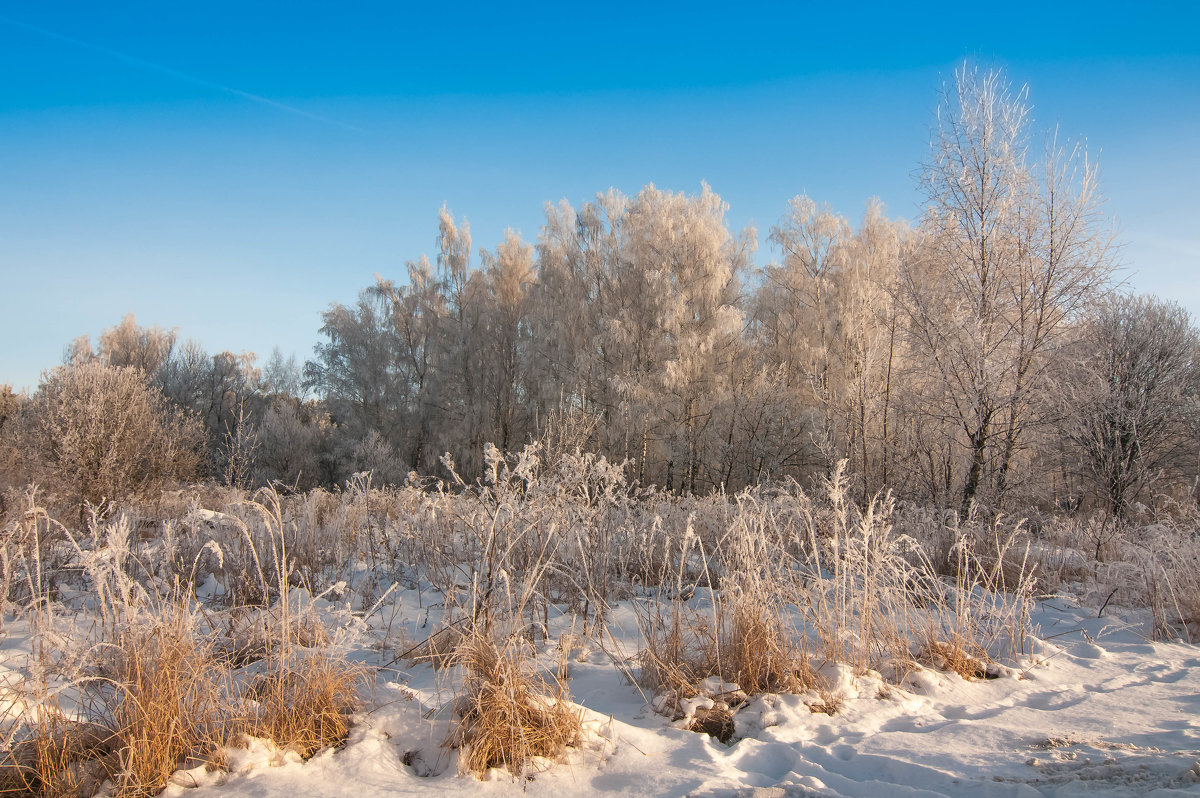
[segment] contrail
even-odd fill
[[[113,57],[134,66],[158,72],[197,86],[226,93],[260,104],[315,121],[362,133],[362,129],[343,122],[316,114],[255,94],[195,77],[164,66],[99,45],[5,17],[0,15],[1,22]]]

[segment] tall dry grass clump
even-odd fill
[[[258,570],[257,576],[265,601],[276,596],[276,605],[260,615],[262,623],[260,649],[264,658],[262,672],[244,684],[241,691],[245,711],[235,719],[239,732],[267,739],[306,758],[324,748],[343,744],[349,732],[351,713],[359,707],[358,687],[366,676],[365,669],[336,655],[328,631],[291,596],[290,580],[295,572],[294,545],[298,537],[296,528],[289,529],[279,494],[272,488],[264,488],[240,504],[246,518],[233,518]],[[260,547],[268,550],[269,558],[258,553]]]
[[[844,663],[861,670],[910,659],[910,649],[921,606],[928,603],[922,589],[932,580],[927,558],[917,540],[893,531],[894,500],[888,495],[874,497],[861,510],[849,498],[849,481],[845,473],[846,461],[841,462],[824,484],[828,505],[820,511],[809,510],[803,523],[808,558],[801,566],[806,573],[806,588],[802,597],[807,617],[819,640],[822,654],[827,660]]]
[[[163,617],[152,623],[123,630],[115,642],[114,670],[111,688],[106,691],[106,715],[120,746],[120,770],[115,775],[117,797],[138,798],[159,793],[173,772],[183,765],[210,762],[221,747],[227,743],[231,729],[227,721],[230,693],[229,676],[195,627],[193,617],[178,604],[167,607]]]
[[[365,675],[362,669],[340,660],[325,652],[316,652],[294,657],[274,671],[254,678],[245,693],[250,707],[244,722],[244,730],[252,736],[270,739],[279,747],[294,751],[306,759],[324,748],[341,746],[345,741],[350,731],[350,716],[360,705],[358,687]]]
[[[811,664],[807,637],[801,628],[800,608],[805,591],[802,569],[797,568],[798,536],[790,527],[794,519],[781,521],[782,512],[776,501],[768,501],[757,491],[743,491],[728,506],[721,526],[726,530],[714,547],[720,563],[719,582],[723,589],[714,606],[718,643],[710,670],[728,682],[735,682],[745,693],[800,692],[813,687],[818,680]]]
[[[74,798],[95,794],[105,781],[119,771],[117,756],[118,740],[107,727],[71,719],[52,705],[45,709],[18,740],[11,742],[0,765],[0,795],[45,798]]]
[[[754,596],[734,596],[731,601],[717,602],[707,611],[694,608],[673,607],[665,612],[657,609],[642,620],[643,647],[639,654],[640,675],[638,681],[642,687],[671,695],[676,702],[699,695],[701,683],[713,676],[747,694],[778,692],[801,692],[814,686],[816,680],[805,645],[794,632],[789,632],[789,623],[775,610]]]
[[[733,736],[732,712],[745,701],[747,695],[775,692],[801,693],[817,685],[818,679],[810,663],[805,635],[797,628],[793,601],[797,587],[792,560],[769,512],[764,514],[760,497],[748,491],[736,497],[732,507],[708,520],[711,528],[697,535],[690,520],[674,557],[674,584],[656,591],[653,598],[643,604],[640,620],[643,644],[639,657],[639,684],[658,693],[655,709],[679,721],[689,715],[688,701],[704,694],[701,704],[712,704],[696,710],[692,727],[727,741]],[[699,570],[699,577],[689,581],[684,575]]]
[[[464,544],[471,589],[462,597],[461,616],[453,633],[443,635],[445,642],[458,641],[447,663],[458,668],[462,681],[455,709],[458,720],[445,743],[460,750],[459,770],[481,777],[491,768],[504,768],[516,777],[526,775],[538,758],[557,758],[582,738],[582,718],[569,702],[564,680],[557,676],[547,679],[538,674],[532,641],[548,634],[550,604],[572,583],[560,547],[569,538],[560,531],[571,523],[561,509],[576,502],[560,493],[558,480],[542,481],[540,447],[534,443],[517,456],[508,458],[491,446],[485,448],[486,473],[480,483],[469,489],[457,475],[448,457],[443,461],[464,491],[449,518]],[[432,655],[436,645],[432,638],[426,645]]]
[[[745,491],[731,500],[693,501],[696,535],[691,521],[670,555],[675,585],[667,583],[642,604],[641,684],[662,694],[656,705],[679,716],[682,700],[700,696],[709,677],[719,677],[727,694],[730,682],[746,693],[829,691],[814,662],[844,664],[861,673],[874,669],[897,681],[921,663],[962,673],[967,678],[986,675],[992,658],[1021,654],[1030,628],[1033,567],[1017,542],[1024,535],[1022,525],[986,525],[973,518],[951,528],[896,530],[897,505],[884,493],[859,506],[850,500],[850,482],[842,462],[824,482],[822,498],[812,499],[797,485]],[[949,578],[936,569],[927,543],[951,536]],[[699,565],[703,579],[689,583],[682,576]]]
[[[732,616],[727,632],[722,636],[716,672],[726,681],[735,683],[748,694],[775,692],[801,692],[813,687],[817,680],[804,642],[788,632],[788,628],[780,613],[772,609],[762,596],[749,596],[735,599],[728,613]]]
[[[640,619],[642,647],[638,655],[639,673],[638,683],[642,687],[659,692],[668,692],[680,698],[690,698],[699,693],[699,682],[709,675],[710,665],[715,659],[716,637],[711,619],[693,609],[674,606],[665,611],[661,605],[656,604]]]
[[[456,651],[453,661],[463,669],[463,687],[456,709],[459,720],[447,741],[448,745],[460,749],[459,766],[461,771],[481,777],[491,768],[504,768],[515,776],[524,776],[537,758],[558,758],[570,747],[578,745],[582,734],[582,717],[568,702],[565,686],[559,680],[552,686],[532,670],[529,652],[522,651],[522,640],[513,639],[499,647],[486,635],[477,631],[467,636]]]
[[[955,527],[955,542],[951,548],[953,580],[927,580],[926,594],[932,610],[925,613],[919,655],[922,661],[957,673],[967,679],[984,677],[988,674],[987,663],[997,656],[1015,656],[1025,652],[1031,628],[1030,614],[1032,608],[1036,569],[1028,554],[1029,546],[1016,543],[1023,534],[1023,523],[1018,522],[1004,529],[1001,517],[986,525],[969,516],[964,525]]]
[[[91,546],[74,541],[77,555],[91,583],[98,621],[91,650],[95,652],[94,674],[80,686],[95,702],[87,710],[94,720],[110,730],[118,746],[119,767],[112,775],[117,798],[138,798],[159,793],[181,765],[210,762],[231,737],[228,712],[233,696],[232,675],[213,645],[213,637],[188,586],[178,581],[162,590],[150,579],[150,590],[134,577],[148,571],[137,555],[130,521],[124,514],[107,523],[95,512],[90,527]]]

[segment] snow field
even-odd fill
[[[253,733],[220,750],[216,769],[192,761],[170,774],[166,794],[255,795],[537,794],[734,795],[1164,795],[1197,793],[1197,653],[1184,639],[1190,631],[1178,580],[1159,587],[1175,609],[1148,601],[1145,573],[1167,574],[1194,553],[1176,546],[1169,559],[1097,563],[1064,532],[973,519],[937,524],[882,497],[864,509],[848,504],[840,471],[814,499],[796,486],[705,499],[631,493],[602,459],[582,457],[550,468],[529,451],[512,459],[493,455],[490,480],[469,490],[426,485],[374,491],[365,475],[340,494],[207,494],[208,509],[181,493],[149,524],[119,512],[73,534],[46,522],[42,537],[9,535],[7,609],[0,657],[10,746],[52,703],[67,717],[96,719],[95,682],[105,672],[107,636],[181,584],[194,626],[241,685],[261,678],[274,648],[362,668],[361,699],[343,746],[309,751]],[[467,775],[461,742],[465,720],[463,642],[481,636],[554,696],[560,688],[583,729],[566,751]],[[721,739],[691,731],[720,710]],[[670,665],[674,681],[651,677],[647,653]],[[1128,576],[1111,591],[1101,579],[1114,573]],[[1058,562],[1057,580],[1035,566]]]

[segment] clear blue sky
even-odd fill
[[[1121,234],[1126,279],[1136,288],[1176,299],[1200,315],[1200,3],[881,4],[762,4],[733,11],[733,4],[556,3],[516,10],[459,3],[69,3],[0,2],[0,381],[31,388],[73,337],[114,325],[126,313],[200,340],[210,352],[251,350],[265,359],[274,345],[304,360],[318,340],[319,314],[331,301],[350,302],[376,273],[399,278],[405,261],[434,250],[439,206],[470,222],[476,247],[494,248],[507,226],[535,241],[547,200],[579,203],[612,186],[631,195],[647,183],[693,193],[705,180],[729,203],[732,225],[756,224],[760,233],[759,264],[773,257],[764,238],[791,196],[804,192],[856,220],[869,196],[880,196],[893,216],[915,219],[920,198],[913,176],[925,154],[940,88],[963,58],[1006,69],[1013,83],[1029,83],[1036,124],[1088,142]]]

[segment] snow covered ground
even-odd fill
[[[227,751],[221,768],[176,771],[165,793],[176,798],[432,795],[861,796],[1200,796],[1200,647],[1150,638],[1197,627],[1193,525],[1128,546],[1134,557],[1092,564],[1068,535],[1005,555],[1024,525],[948,526],[918,514],[900,528],[928,536],[926,544],[893,529],[890,501],[852,516],[837,484],[826,506],[794,493],[747,493],[733,499],[639,502],[615,491],[581,502],[561,481],[513,488],[503,474],[486,489],[458,494],[409,489],[376,496],[350,486],[345,493],[228,500],[222,513],[194,508],[142,536],[124,515],[91,529],[84,543],[20,550],[30,601],[12,603],[0,629],[0,716],[15,735],[37,717],[37,701],[87,721],[89,691],[108,678],[103,652],[123,645],[115,627],[153,621],[163,609],[191,618],[188,634],[203,638],[232,684],[251,685],[270,646],[343,656],[370,674],[347,742],[307,761],[262,739]],[[494,769],[481,780],[461,773],[458,751],[446,745],[464,710],[461,669],[411,659],[434,633],[474,617],[480,639],[529,640],[525,656],[545,673],[561,674],[584,723],[584,737],[560,759],[535,761],[522,777]],[[657,712],[665,700],[637,684],[642,649],[665,652],[666,618],[680,619],[700,645],[728,633],[740,607],[767,611],[763,624],[796,644],[784,666],[797,674],[806,653],[819,677],[759,684],[821,684],[810,693],[755,695],[738,705],[727,742],[689,730],[692,718]],[[734,679],[727,653],[682,673],[684,712],[703,710],[709,694],[731,692],[710,667]],[[995,657],[984,680],[921,667],[932,647],[957,640],[971,653]],[[925,554],[952,532],[957,575],[939,574]],[[224,695],[231,713],[260,698],[232,687]],[[751,638],[763,664],[776,655],[766,634]],[[844,663],[893,668],[886,676]],[[1047,574],[1036,589],[1026,567]],[[990,566],[976,552],[995,552]]]
[[[855,676],[843,668],[827,667],[845,701],[833,716],[809,710],[816,696],[771,695],[754,698],[735,716],[737,735],[730,745],[685,729],[651,710],[651,698],[628,680],[638,639],[629,604],[616,607],[605,646],[553,633],[542,645],[544,665],[566,659],[571,697],[583,710],[589,739],[560,762],[545,762],[523,781],[497,770],[482,781],[457,773],[455,752],[442,746],[451,722],[452,673],[402,661],[381,671],[346,745],[303,762],[263,744],[233,755],[228,773],[180,772],[166,795],[200,798],[330,796],[452,795],[841,796],[1028,796],[1147,796],[1200,795],[1200,649],[1181,642],[1148,642],[1135,615],[1130,623],[1055,599],[1040,602],[1034,621],[1038,633],[1030,656],[995,679],[967,681],[953,674],[924,670],[908,676],[902,688],[886,684],[873,673]],[[396,639],[421,639],[428,612],[418,608],[415,592],[399,593],[399,614],[378,612],[350,654],[375,665],[394,659],[396,646],[379,646],[385,629]]]

